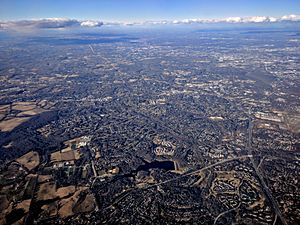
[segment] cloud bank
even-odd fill
[[[223,23],[233,23],[231,24],[240,23],[270,23],[291,22],[300,22],[300,15],[286,15],[288,16],[276,17],[263,16],[243,17],[231,17],[220,19],[189,19],[181,20],[165,21],[167,20],[161,21],[154,21],[146,22],[144,23],[151,24],[198,24],[196,23],[202,24]]]
[[[99,21],[85,20],[87,21],[81,21],[73,19],[57,18],[49,18],[45,19],[34,19],[30,20],[8,21],[0,22],[0,29],[12,29],[16,30],[21,29],[63,29],[67,28],[84,27],[99,27],[103,25],[103,22]]]
[[[184,24],[202,24],[225,23],[235,24],[242,23],[240,24],[251,23],[270,23],[293,22],[300,22],[300,15],[288,15],[280,17],[261,16],[247,17],[231,17],[220,19],[198,19],[172,20],[151,21],[139,22],[125,23],[127,22],[106,22],[91,20],[82,20],[59,18],[35,19],[30,20],[8,21],[0,21],[0,29],[11,29],[15,30],[34,29],[62,29],[84,27],[100,27],[104,25],[107,26],[123,26],[146,25],[161,25]]]

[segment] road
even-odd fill
[[[252,140],[253,124],[252,119],[249,120],[248,133],[248,137],[246,149],[247,149],[248,153],[249,154],[229,159],[225,159],[197,170],[188,173],[182,174],[182,175],[172,179],[167,180],[151,185],[150,185],[143,187],[143,189],[147,189],[165,184],[174,181],[179,180],[185,177],[194,175],[199,173],[203,171],[228,162],[247,158],[250,158],[251,163],[258,177],[264,193],[271,203],[272,207],[273,208],[276,215],[276,219],[280,219],[283,225],[287,225],[287,223],[280,210],[277,202],[274,198],[270,190],[266,184],[263,176],[260,171],[259,172],[258,166],[253,156],[252,144]],[[118,198],[109,206],[105,209],[112,207],[123,199],[127,197],[131,192],[137,189],[138,188],[130,188],[122,193],[122,194],[123,195]],[[226,213],[228,213],[228,211],[221,214],[215,219],[215,223],[217,222],[220,217]]]
[[[145,187],[145,189],[146,189],[157,186],[177,180],[182,179],[184,177],[185,177],[197,174],[203,171],[214,167],[218,165],[220,165],[231,161],[240,160],[238,159],[252,158],[252,155],[248,154],[249,155],[245,155],[229,159],[226,159],[213,164],[209,165],[198,170],[193,171],[182,175],[178,177],[161,182],[151,185]]]
[[[270,201],[275,212],[278,219],[279,218],[280,219],[283,225],[287,225],[287,223],[280,210],[277,202],[274,198],[270,190],[266,184],[264,180],[264,178],[260,171],[259,172],[258,166],[254,159],[254,157],[251,157],[251,162],[254,169],[259,179],[261,185],[266,196]],[[252,143],[253,123],[251,118],[249,119],[248,134],[247,149],[249,154],[253,155],[252,144]]]
[[[216,225],[218,220],[224,215],[231,212],[236,210],[240,207],[241,203],[241,202],[234,208],[233,208],[221,213],[215,218],[214,223],[213,225]]]
[[[120,197],[113,202],[110,206],[106,207],[106,209],[111,208],[116,204],[126,197],[133,191],[137,189],[148,189],[154,187],[160,186],[160,185],[164,184],[177,180],[179,180],[185,177],[197,174],[203,171],[214,167],[218,165],[241,159],[250,158],[252,158],[252,155],[244,155],[242,156],[241,156],[229,159],[226,159],[213,164],[209,165],[198,170],[193,171],[182,175],[178,177],[164,181],[151,185],[146,186],[142,188],[131,188],[123,192],[121,197]]]

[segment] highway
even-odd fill
[[[148,189],[154,187],[160,186],[160,185],[164,184],[177,180],[179,180],[185,177],[197,174],[203,171],[214,167],[222,164],[237,160],[242,159],[248,158],[252,158],[252,155],[245,155],[241,156],[229,159],[226,159],[213,164],[209,165],[198,170],[197,170],[187,173],[175,178],[167,180],[151,185],[146,186],[142,188],[132,188],[128,189],[122,193],[122,196],[115,200],[110,206],[106,207],[106,209],[111,208],[116,204],[126,197],[133,191],[137,189]]]
[[[203,171],[214,167],[222,164],[237,160],[242,159],[248,158],[252,158],[252,155],[243,155],[241,156],[229,159],[226,159],[213,164],[209,165],[198,170],[193,171],[182,175],[178,177],[164,181],[151,185],[145,187],[145,189],[146,189],[157,186],[177,180],[182,179],[184,177],[185,177],[197,174]]]
[[[251,157],[251,162],[254,169],[259,179],[261,185],[266,196],[270,201],[275,212],[278,219],[279,218],[280,219],[283,225],[287,225],[287,223],[280,210],[277,202],[274,198],[270,190],[266,184],[264,180],[263,176],[260,171],[259,172],[258,166],[253,157]],[[251,118],[249,119],[248,134],[248,139],[247,146],[248,154],[249,154],[253,155],[252,144],[252,143],[253,123]]]
[[[259,172],[258,166],[254,159],[253,154],[252,145],[252,141],[253,123],[251,119],[249,120],[248,133],[248,137],[247,144],[246,148],[249,154],[229,159],[225,159],[197,170],[183,174],[177,177],[154,184],[146,186],[142,188],[138,188],[139,189],[147,189],[155,187],[174,181],[182,179],[182,178],[190,176],[195,175],[201,172],[219,165],[233,161],[243,159],[250,158],[251,163],[258,177],[263,191],[271,203],[272,207],[273,208],[276,215],[275,219],[280,219],[283,225],[287,225],[287,223],[280,210],[277,202],[274,198],[270,190],[266,184],[264,180],[264,178],[260,171]],[[113,207],[115,205],[123,199],[127,197],[131,192],[137,189],[137,188],[131,188],[129,189],[124,191],[121,196],[114,201],[110,206],[106,207],[106,209]],[[225,211],[227,212],[221,213],[215,220],[215,224],[221,216],[229,212],[230,211]],[[229,210],[232,211],[233,209]]]

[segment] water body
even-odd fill
[[[163,169],[168,171],[171,170],[175,170],[175,166],[173,161],[155,161],[148,163],[149,162],[145,162],[145,164],[139,166],[134,172],[136,173],[140,171],[147,171],[151,169]]]
[[[138,167],[136,170],[132,170],[130,173],[121,175],[116,179],[118,179],[126,177],[135,177],[139,171],[148,171],[151,169],[162,169],[167,171],[174,170],[175,170],[175,165],[173,161],[158,161],[148,162],[144,161],[144,164],[139,166]]]

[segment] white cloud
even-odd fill
[[[300,15],[287,15],[289,16],[278,17],[280,18],[266,16],[262,16],[244,17],[231,17],[220,19],[188,19],[180,20],[168,21],[167,24],[184,24],[211,23],[267,23],[286,22],[295,22],[299,21],[300,23]],[[155,23],[159,24],[159,21]],[[152,24],[154,24],[153,21]]]
[[[199,18],[189,19],[177,20],[169,21],[165,20],[159,21],[148,21],[140,23],[134,23],[134,25],[159,25],[170,24],[168,25],[175,24],[173,25],[182,24],[202,24],[223,23],[230,23],[234,24],[241,23],[243,24],[248,23],[269,23],[290,22],[295,22],[299,21],[300,23],[300,15],[287,15],[289,16],[277,17],[262,16],[244,17],[231,17],[219,19],[197,19]],[[128,25],[125,23],[123,23],[123,25]],[[121,25],[120,23],[117,25]]]
[[[239,23],[242,22],[242,18],[240,17],[230,17],[225,19],[222,21],[221,19],[221,22],[235,23]]]
[[[127,26],[150,25],[163,25],[170,24],[168,25],[187,24],[201,24],[224,23],[230,23],[234,24],[241,23],[269,23],[292,22],[300,22],[300,15],[288,15],[280,17],[259,16],[247,17],[231,17],[220,19],[204,19],[196,18],[192,19],[176,20],[171,21],[167,20],[156,21],[134,22],[105,22],[93,20],[80,20],[61,18],[56,18],[36,19],[30,20],[12,21],[8,21],[0,22],[0,29],[26,30],[27,29],[61,29],[77,27],[99,27],[104,25],[107,26]]]
[[[15,30],[34,29],[60,29],[76,27],[98,27],[103,25],[103,23],[99,21],[81,21],[73,19],[59,18],[48,18],[44,19],[38,19],[26,20],[12,21],[0,22],[0,29],[11,29]]]
[[[277,18],[273,17],[269,17],[270,22],[277,22],[279,20]]]
[[[297,16],[292,17],[288,16],[287,16],[280,18],[271,17],[265,16],[256,16],[252,17],[231,17],[220,19],[186,19],[179,21],[178,20],[170,22],[170,23],[177,24],[186,24],[205,23],[272,23],[284,21],[297,21],[299,20]],[[286,19],[281,19],[284,18]]]
[[[260,23],[265,22],[269,22],[269,17],[263,16],[257,16],[253,17],[247,18],[246,19],[245,21],[247,22]]]
[[[300,15],[289,15],[281,17],[281,21],[294,21],[295,22],[300,21]]]
[[[80,26],[87,27],[99,27],[103,25],[103,22],[97,21],[96,21],[86,20],[88,21],[84,21],[80,23]]]

